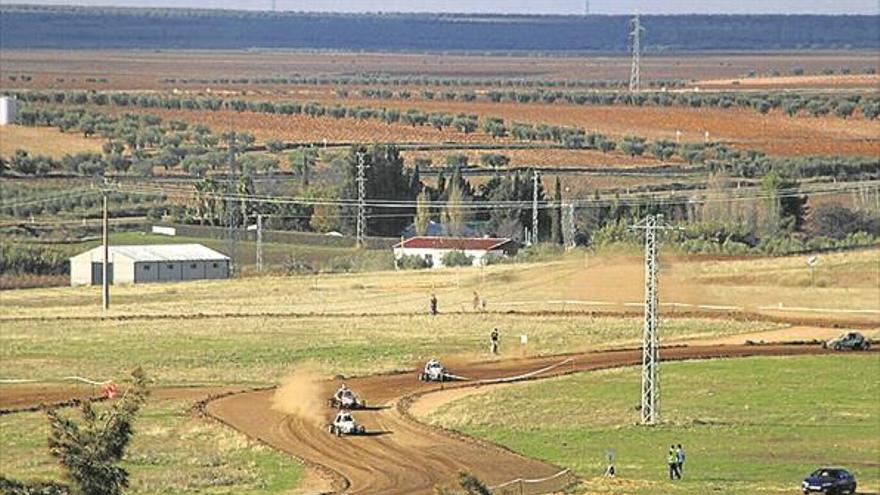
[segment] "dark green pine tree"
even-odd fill
[[[71,485],[71,493],[86,495],[121,495],[128,486],[128,472],[119,465],[133,434],[133,422],[140,408],[147,398],[147,376],[139,369],[132,373],[133,385],[111,406],[103,411],[97,411],[89,400],[81,404],[82,420],[78,421],[61,415],[56,409],[47,412],[50,423],[50,433],[48,441],[50,455],[57,459],[65,471],[65,476]]]

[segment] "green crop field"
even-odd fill
[[[874,494],[880,487],[880,387],[880,356],[837,355],[816,357],[766,358],[669,363],[662,367],[662,425],[655,427],[637,426],[640,371],[634,368],[602,371],[513,386],[459,399],[443,406],[428,417],[429,421],[501,444],[529,456],[545,459],[574,470],[585,480],[582,488],[590,493],[677,494],[730,493],[796,493],[804,476],[822,465],[841,465],[855,472],[862,491]],[[665,453],[671,443],[682,443],[687,454],[683,481],[668,481]],[[607,450],[615,451],[618,477],[612,480],[602,478]]]

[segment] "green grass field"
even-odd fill
[[[385,272],[307,276],[268,276],[230,280],[112,287],[112,308],[105,314],[100,309],[99,287],[66,287],[2,292],[0,303],[0,378],[23,378],[50,381],[73,374],[100,379],[122,379],[132,367],[143,366],[158,386],[209,384],[274,384],[305,363],[330,375],[371,373],[418,366],[429,356],[487,359],[487,335],[494,326],[502,330],[502,351],[506,357],[637,346],[641,336],[641,317],[589,316],[584,310],[607,309],[563,302],[574,298],[623,302],[640,300],[643,280],[640,261],[632,257],[608,257],[577,254],[552,262],[413,272]],[[302,471],[296,463],[254,445],[221,427],[190,417],[185,403],[151,402],[139,424],[129,465],[133,474],[134,493],[287,493]],[[750,300],[766,302],[780,290],[765,279],[747,283],[718,279],[732,273],[715,261],[681,262],[673,259],[665,264],[661,298],[724,298],[731,290],[748,292]],[[0,474],[24,478],[58,473],[45,451],[46,420],[37,413],[0,417]],[[808,292],[797,286],[783,290],[786,303],[863,307],[876,299],[876,288],[864,283],[875,275],[869,270],[860,275],[847,267],[863,266],[877,255],[877,250],[826,256],[826,276],[846,272],[847,283]],[[671,310],[663,317],[662,338],[673,340],[720,337],[787,327],[776,323],[676,316]],[[555,459],[582,459],[575,467],[587,475],[601,465],[601,454],[614,437],[571,458],[572,448],[587,449],[587,442],[563,448],[555,439],[594,432],[595,426],[572,423],[572,431],[525,429],[545,435],[526,447]],[[699,440],[709,427],[669,416],[694,438],[669,434],[694,447],[694,466],[699,465]],[[648,451],[640,461],[625,460],[624,446],[617,446],[623,471],[659,469]],[[139,234],[121,234],[116,242],[149,243],[160,239]],[[474,290],[488,300],[488,313],[477,313],[471,308]],[[636,415],[625,398],[615,420],[630,423]],[[426,316],[429,294],[439,296],[441,316]],[[754,426],[742,427],[742,438],[754,441],[760,437]],[[800,261],[787,259],[769,266],[795,270]],[[732,422],[742,420],[731,412],[708,419]],[[694,286],[688,281],[705,275],[713,279],[705,286]],[[668,381],[663,395],[670,405],[676,386]],[[588,381],[614,373],[584,375],[574,379]],[[521,333],[530,335],[527,348],[518,344]],[[518,414],[541,411],[542,407],[519,408]],[[505,432],[504,442],[512,441],[514,432]],[[663,436],[663,427],[650,434]],[[640,479],[657,482],[646,474]]]
[[[573,469],[584,481],[582,488],[590,493],[677,494],[734,493],[797,493],[803,477],[821,465],[839,465],[854,470],[863,493],[875,493],[880,487],[880,377],[880,356],[839,356],[768,358],[671,363],[662,366],[662,426],[637,427],[640,370],[631,368],[590,373],[513,386],[459,399],[431,414],[427,420],[505,445],[516,451]],[[682,443],[687,455],[684,480],[668,482],[665,453],[671,443]],[[615,450],[618,479],[604,480],[605,452],[610,449]]]
[[[466,355],[474,359],[488,359],[487,335],[493,326],[503,329],[503,349],[510,354],[548,354],[577,350],[637,345],[642,323],[638,318],[594,318],[579,316],[529,316],[498,314],[480,315],[462,314],[433,317],[423,315],[371,316],[352,318],[289,317],[201,318],[185,321],[185,327],[176,319],[136,319],[116,321],[75,320],[60,322],[32,320],[8,324],[0,336],[0,376],[50,380],[73,373],[97,377],[119,377],[135,365],[145,367],[160,385],[203,384],[276,384],[303,362],[309,362],[325,369],[329,375],[373,373],[417,366],[432,356]],[[664,330],[668,336],[709,335],[726,335],[777,327],[773,324],[693,319],[667,321]],[[524,348],[517,342],[521,333],[530,334],[530,344]]]
[[[123,466],[130,472],[131,494],[170,494],[186,493],[262,495],[286,493],[298,483],[304,468],[296,461],[223,426],[193,417],[189,409],[193,404],[179,400],[149,400],[135,424],[135,435]],[[58,480],[61,474],[56,461],[50,457],[46,447],[48,424],[46,417],[40,412],[0,416],[0,474],[26,480]],[[74,417],[76,411],[67,411]]]

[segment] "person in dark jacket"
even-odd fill
[[[433,316],[438,314],[438,300],[435,294],[432,294],[430,300],[430,314]]]
[[[490,350],[493,355],[497,355],[499,351],[500,332],[499,332],[498,328],[494,328],[490,335]]]

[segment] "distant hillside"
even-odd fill
[[[4,48],[59,48],[86,49],[95,48],[204,49],[279,48],[388,51],[538,51],[542,52],[585,51],[623,52],[627,49],[628,18],[624,16],[509,16],[397,14],[321,14],[175,9],[132,9],[9,5],[0,7],[0,45]],[[695,16],[644,16],[647,48],[651,51],[759,50],[794,49],[880,49],[880,16]]]

